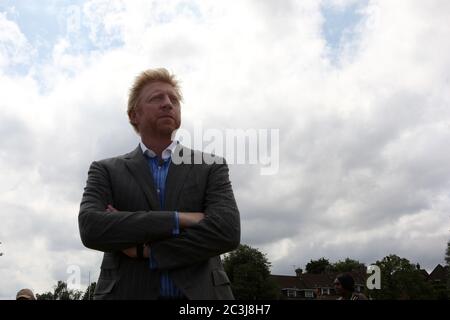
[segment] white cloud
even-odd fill
[[[446,71],[450,66],[450,54],[448,17],[442,1],[369,1],[354,37],[345,40],[336,65],[327,57],[327,44],[322,32],[321,2],[312,1],[288,1],[275,5],[271,2],[249,1],[227,5],[213,1],[116,1],[89,1],[71,8],[80,13],[80,30],[71,29],[53,44],[50,61],[33,64],[22,77],[4,71],[32,58],[26,37],[17,25],[0,13],[0,22],[15,38],[0,32],[0,107],[0,132],[5,139],[0,139],[0,197],[2,228],[2,256],[0,298],[12,298],[20,287],[31,286],[39,292],[50,290],[52,285],[65,276],[69,264],[81,265],[85,285],[88,271],[98,272],[100,254],[83,248],[78,237],[77,212],[90,161],[129,152],[139,141],[127,121],[125,110],[128,89],[134,76],[145,68],[164,66],[175,72],[181,80],[186,102],[182,108],[184,126],[189,129],[199,119],[205,128],[280,128],[280,172],[273,176],[260,176],[256,166],[231,165],[231,175],[242,218],[242,241],[266,251],[276,273],[293,273],[291,265],[302,266],[310,260],[324,256],[334,260],[349,257],[370,263],[391,253],[397,253],[430,269],[442,262],[448,234],[448,219],[450,170],[447,165],[450,155],[446,147],[450,132],[450,89]],[[323,4],[345,8],[352,7],[353,1],[329,1]],[[36,258],[21,253],[29,245]],[[20,52],[23,57],[16,61],[10,52]],[[83,40],[93,44],[78,51]]]
[[[33,52],[32,48],[29,43],[26,37],[20,30],[16,23],[8,19],[5,13],[0,12],[0,68],[4,68],[8,66],[13,66],[17,64],[26,63],[30,62]]]

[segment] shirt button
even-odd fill
[[[160,193],[160,189],[157,189],[157,193]]]

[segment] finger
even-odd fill
[[[110,212],[119,211],[112,206],[113,205],[108,204],[108,207],[106,207],[110,210],[112,211]]]

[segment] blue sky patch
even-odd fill
[[[354,39],[355,33],[355,27],[360,23],[363,18],[362,8],[367,6],[368,0],[363,0],[343,8],[331,6],[322,6],[321,11],[324,18],[323,30],[323,34],[330,52],[330,58],[333,63],[337,61],[342,48],[345,43]]]
[[[70,41],[70,47],[65,51],[72,54],[80,54],[95,50],[103,50],[121,46],[122,42],[117,40],[117,37],[109,37],[105,35],[104,40],[101,32],[97,35],[100,41],[93,42],[89,37],[89,29],[83,22],[82,6],[85,0],[69,0],[71,1],[51,0],[28,1],[26,0],[5,0],[0,3],[0,12],[6,13],[7,18],[16,23],[31,45],[35,50],[36,55],[33,58],[33,65],[42,65],[48,62],[52,59],[53,48],[59,39],[66,38]],[[26,74],[30,66],[22,64],[13,66],[6,71],[9,73]],[[78,23],[76,30],[70,27],[74,24],[74,21]]]

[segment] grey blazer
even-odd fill
[[[171,163],[166,181],[165,212],[161,210],[149,166],[139,146],[132,152],[125,155],[92,163],[89,170],[87,182],[81,202],[79,216],[79,229],[82,242],[86,247],[104,252],[101,270],[94,296],[95,299],[156,299],[159,294],[159,275],[162,270],[167,270],[171,278],[189,299],[233,299],[230,283],[221,263],[220,254],[234,250],[240,243],[240,218],[229,178],[228,167],[222,158],[215,158],[220,163],[208,164],[204,161],[200,164],[194,164],[194,157],[202,159],[203,154],[178,145],[174,152],[190,160],[191,165],[187,163],[177,164]],[[171,236],[174,225],[173,211],[188,212],[205,212],[205,218],[195,226],[182,230],[178,236]],[[158,268],[150,270],[148,259],[130,258],[120,251],[144,243],[150,243],[152,253],[158,264]],[[112,204],[119,212],[110,213],[105,211],[108,204]]]

